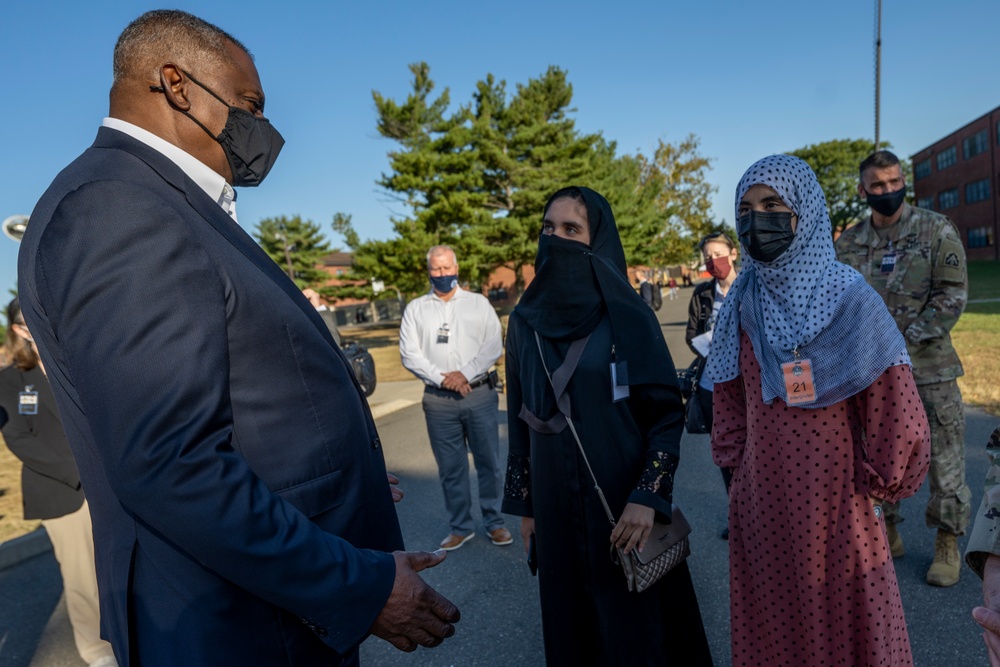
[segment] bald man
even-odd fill
[[[386,472],[380,440],[360,387],[322,320],[301,292],[237,224],[234,186],[256,186],[267,176],[284,141],[264,116],[265,94],[249,51],[231,35],[183,11],[158,10],[144,14],[126,28],[115,47],[110,111],[92,147],[60,173],[34,209],[18,262],[22,312],[40,350],[90,504],[94,527],[103,630],[121,665],[356,665],[358,646],[370,632],[407,651],[437,644],[453,633],[459,610],[422,581],[416,571],[441,563],[444,553],[405,553],[393,503],[401,497]]]

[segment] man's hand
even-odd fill
[[[984,629],[983,638],[987,647],[991,667],[1000,667],[1000,556],[990,554],[985,565],[983,575],[983,592],[984,602],[983,606],[974,608],[972,612],[973,617]]]
[[[319,294],[314,290],[310,288],[303,289],[303,294],[307,299],[313,307],[319,309],[322,304]]]
[[[634,547],[641,553],[651,532],[656,511],[652,508],[634,503],[627,503],[621,517],[616,524],[610,538],[611,543],[623,549],[624,553],[629,554]]]
[[[438,565],[445,559],[446,551],[440,550],[435,552],[393,552],[396,568],[395,580],[389,598],[371,628],[371,633],[389,642],[399,650],[410,652],[416,650],[418,644],[427,647],[434,647],[455,633],[454,625],[460,618],[460,612],[456,606],[425,583],[417,573],[421,570]]]
[[[387,473],[387,478],[394,503],[397,503],[401,501],[405,495],[402,489],[398,487],[399,479],[391,473]]]
[[[445,389],[461,393],[462,387],[466,387],[467,391],[461,395],[465,396],[468,392],[468,380],[459,370],[441,374],[443,378],[441,385]]]

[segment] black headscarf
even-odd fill
[[[587,214],[591,244],[587,245],[552,235],[541,234],[535,264],[536,275],[526,290],[515,310],[532,328],[545,338],[559,340],[575,340],[590,334],[608,312],[612,326],[616,361],[627,363],[627,385],[652,384],[677,385],[676,371],[654,313],[628,283],[626,259],[610,205],[602,195],[588,188],[578,187],[560,190],[549,199],[545,207],[546,212],[555,200],[565,197],[574,198],[574,189],[582,195]]]

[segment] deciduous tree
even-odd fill
[[[806,161],[816,174],[819,182],[824,191],[835,236],[848,227],[866,218],[869,214],[869,209],[864,199],[858,196],[859,164],[873,152],[873,141],[865,139],[836,139],[799,148],[788,153]],[[910,176],[911,171],[909,161],[901,158],[908,185],[911,181]],[[891,143],[881,142],[880,149],[891,150]]]

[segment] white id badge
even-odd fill
[[[19,409],[18,411],[20,415],[38,415],[38,391],[31,391],[32,387],[28,386],[25,391],[19,393]]]
[[[612,401],[617,402],[628,398],[630,394],[629,390],[627,368],[627,361],[613,362],[610,365],[612,384]]]

